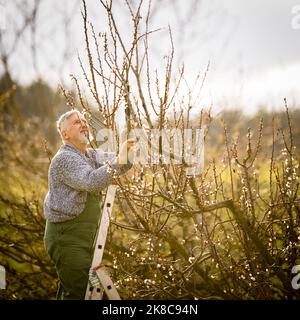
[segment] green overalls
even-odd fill
[[[46,226],[44,240],[46,251],[54,262],[59,280],[59,286],[57,294],[57,300],[63,300],[69,299],[76,300],[84,299],[88,281],[88,274],[92,263],[94,242],[99,220],[101,216],[100,203],[100,197],[96,194],[88,193],[84,210],[75,218],[65,222],[55,223],[47,221]]]

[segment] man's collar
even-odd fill
[[[67,143],[65,143],[62,145],[62,149],[72,150],[73,151],[83,156],[82,152],[77,148],[73,145],[69,143],[65,142]]]

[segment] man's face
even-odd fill
[[[64,127],[62,130],[63,136],[65,141],[76,144],[79,143],[88,143],[88,134],[89,136],[88,126],[87,122],[82,114],[78,113],[73,113],[75,114],[71,115],[69,119],[65,122]]]

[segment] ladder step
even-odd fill
[[[121,300],[121,299],[113,282],[112,281],[105,268],[102,264],[96,271],[97,274],[101,284],[109,300]]]

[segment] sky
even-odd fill
[[[254,0],[248,1],[234,0],[214,1],[216,15],[211,16],[212,22],[211,30],[216,29],[212,37],[208,37],[207,43],[203,47],[195,45],[190,61],[197,61],[196,56],[200,56],[202,52],[206,59],[210,60],[211,66],[207,86],[217,104],[222,101],[224,106],[227,100],[230,107],[235,101],[243,107],[251,111],[261,104],[269,106],[281,105],[285,96],[293,103],[299,102],[300,66],[300,29],[292,29],[292,19],[296,16],[291,13],[292,9],[297,3],[296,1],[282,0]],[[201,28],[197,29],[196,37],[201,38]],[[203,63],[203,59],[199,60]]]
[[[154,62],[159,65],[163,55],[170,51],[170,43],[168,39],[168,24],[171,27],[175,46],[176,64],[185,63],[186,78],[193,79],[198,72],[204,74],[209,61],[209,69],[201,97],[203,105],[212,105],[216,112],[224,108],[241,108],[248,113],[253,113],[261,104],[266,108],[277,108],[283,106],[283,97],[287,98],[290,105],[300,106],[300,0],[192,0],[181,1],[161,0],[151,0],[154,11],[151,27],[163,29],[155,35],[151,44]],[[76,0],[43,0],[38,15],[39,33],[36,37],[37,51],[37,68],[32,64],[32,53],[29,48],[32,40],[29,33],[18,45],[14,51],[10,62],[12,73],[16,79],[22,83],[27,84],[34,80],[38,75],[55,86],[59,83],[68,83],[70,74],[81,75],[77,55],[84,55],[84,48],[82,22],[80,14],[81,2]],[[13,39],[13,26],[18,24],[22,19],[17,15],[13,3],[32,2],[23,0],[17,1],[0,0],[0,7],[4,8],[0,16],[0,20],[5,19],[5,35],[3,43],[8,49]],[[99,32],[106,28],[104,16],[100,9],[98,0],[87,0],[90,18]],[[123,1],[114,0],[118,19],[125,37],[129,34],[128,21],[124,16]],[[67,29],[63,28],[63,16],[68,16],[69,22]]]

